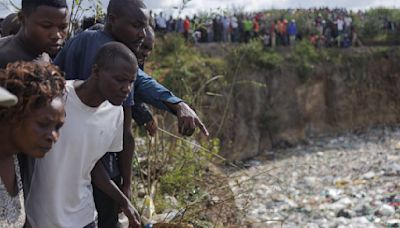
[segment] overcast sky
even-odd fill
[[[254,11],[262,9],[279,8],[305,8],[322,6],[335,7],[343,7],[353,9],[364,9],[383,6],[392,8],[393,7],[400,8],[400,0],[191,0],[186,8],[186,12],[183,14],[190,14],[198,12],[199,10],[208,11],[211,9],[219,9],[232,8],[232,6],[239,7],[244,7],[244,10],[249,11]],[[170,15],[174,13],[173,7],[179,6],[182,0],[144,0],[149,9],[152,9],[156,12],[163,11]],[[0,16],[4,16],[9,11],[0,8]],[[109,0],[102,0],[103,4],[103,8],[107,6]],[[12,0],[18,5],[21,0]],[[0,0],[0,2],[3,2],[8,0]],[[90,0],[82,0],[86,2]]]

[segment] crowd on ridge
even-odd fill
[[[274,47],[278,45],[284,46],[293,45],[299,40],[308,39],[315,45],[319,47],[329,47],[333,46],[342,47],[348,47],[352,45],[362,45],[360,40],[358,28],[354,21],[362,23],[366,20],[366,14],[361,11],[355,12],[345,9],[338,9],[322,8],[318,9],[275,10],[253,13],[220,14],[199,17],[195,15],[191,18],[187,16],[183,19],[182,17],[174,18],[171,16],[167,18],[162,12],[152,15],[151,19],[156,31],[162,33],[178,32],[184,35],[185,39],[196,42],[247,42],[251,39],[260,37],[263,41],[265,46]],[[382,17],[381,22],[381,27],[382,31],[394,31],[398,29],[396,23],[392,21],[387,17]]]

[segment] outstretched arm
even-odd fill
[[[199,127],[202,132],[208,137],[209,134],[205,126],[194,111],[184,102],[179,98],[175,96],[166,88],[142,71],[140,69],[138,72],[137,79],[135,82],[135,99],[138,99],[153,106],[157,108],[166,110],[171,112],[175,114],[178,118],[178,122],[179,132],[184,135],[189,136],[193,134],[196,127]]]

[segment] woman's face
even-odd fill
[[[18,150],[19,151],[27,155],[34,157],[42,157],[50,150],[52,146],[59,138],[59,130],[63,125],[65,118],[64,104],[61,98],[56,98],[49,104],[38,109],[33,110],[31,113],[27,114],[23,120],[15,124],[16,125],[12,130],[12,140]]]

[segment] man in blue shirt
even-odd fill
[[[54,61],[66,74],[67,79],[85,79],[89,76],[96,52],[103,44],[113,41],[118,41],[123,43],[136,54],[145,36],[145,29],[148,24],[148,14],[145,4],[140,0],[111,0],[107,9],[107,20],[103,31],[86,31],[81,33],[67,42]],[[137,99],[161,109],[167,110],[175,114],[178,119],[178,127],[181,134],[189,136],[193,134],[196,127],[199,127],[204,134],[208,136],[208,131],[195,112],[184,102],[180,98],[176,97],[167,89],[158,83],[144,72],[139,69],[137,73],[137,78],[134,84],[134,94]],[[124,104],[124,149],[120,154],[117,162],[116,154],[110,153],[101,159],[103,164],[113,180],[119,185],[126,196],[131,197],[131,164],[134,147],[134,141],[131,132],[131,107],[133,103],[132,95]],[[94,189],[95,195],[96,207],[99,213],[99,227],[115,227],[118,220],[118,209],[116,205],[113,201]],[[97,200],[100,196],[102,200]]]

